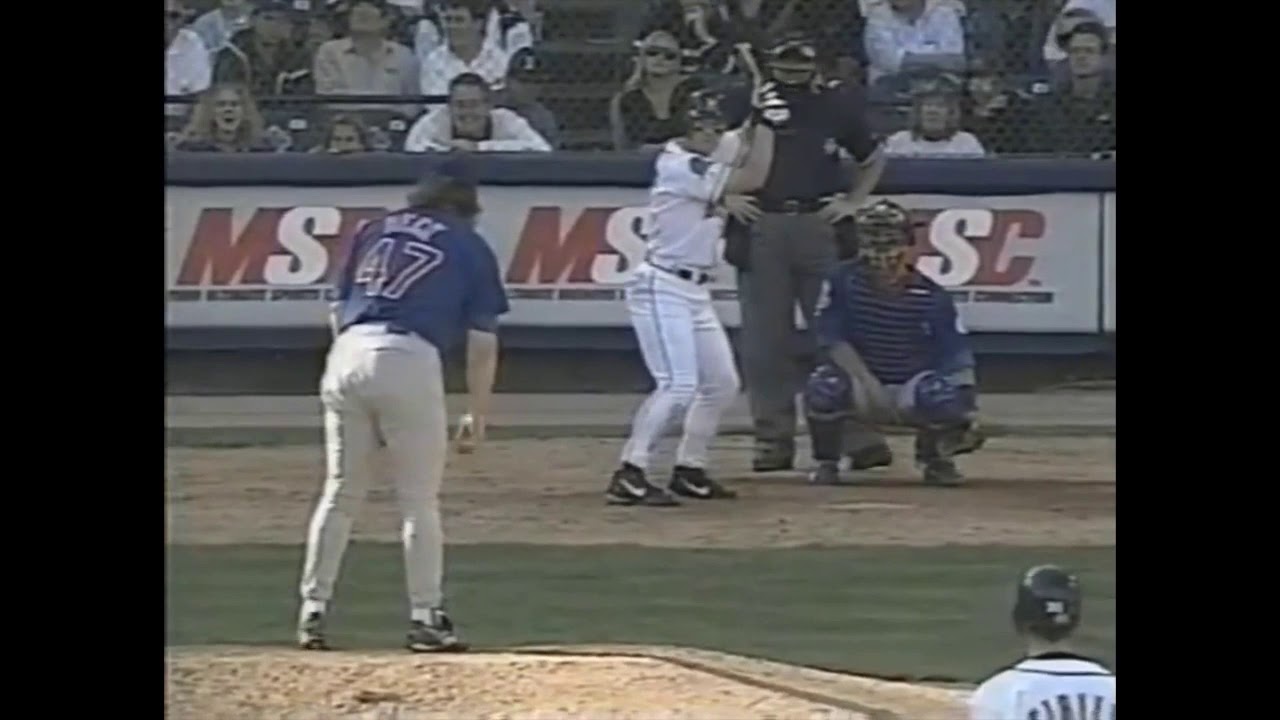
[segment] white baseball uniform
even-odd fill
[[[656,386],[635,414],[631,435],[622,452],[622,461],[646,470],[653,447],[675,419],[683,416],[683,437],[677,451],[676,464],[700,469],[706,466],[708,449],[723,413],[739,391],[740,383],[729,340],[712,304],[708,275],[717,262],[725,217],[716,208],[732,170],[729,164],[686,150],[676,139],[667,143],[656,160],[655,180],[649,194],[650,232],[647,259],[638,266],[626,289],[626,305],[643,357]]]
[[[970,720],[1116,720],[1116,675],[1094,660],[1071,654],[1058,652],[1029,657],[994,675],[979,686],[969,699]]]

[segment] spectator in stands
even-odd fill
[[[910,127],[892,134],[885,142],[885,153],[892,156],[931,157],[982,157],[986,152],[974,134],[961,130],[960,83],[948,75],[937,79],[919,83],[913,90]]]
[[[325,43],[337,37],[334,19],[328,13],[317,13],[309,16],[306,21],[304,27],[302,45],[304,54],[308,58],[315,58],[321,46]]]
[[[1068,0],[1059,13],[1059,21],[1075,19],[1095,19],[1103,24],[1108,33],[1108,47],[1113,51],[1115,46],[1116,8],[1116,0]],[[1050,64],[1058,63],[1067,59],[1067,55],[1060,46],[1055,37],[1065,28],[1060,24],[1048,29],[1043,46],[1043,56],[1045,61]]]
[[[254,8],[250,27],[237,33],[217,55],[214,67],[215,81],[245,84],[258,97],[292,94],[312,94],[314,90],[311,78],[311,60],[294,41],[293,12],[291,4],[286,0],[259,0]]]
[[[553,148],[525,119],[512,110],[492,107],[491,98],[492,91],[487,80],[475,73],[464,73],[452,79],[449,88],[447,105],[433,109],[418,120],[408,132],[404,149],[408,152],[438,151],[447,152],[452,150],[473,151],[522,152],[533,151],[550,152]]]
[[[192,30],[183,27],[188,14],[185,8],[178,0],[166,0],[165,7],[165,94],[169,96],[181,96],[199,93],[207,88],[211,81],[211,70],[208,50],[199,36]],[[183,106],[166,107],[166,115],[180,115],[184,113]]]
[[[932,67],[955,71],[963,70],[965,42],[960,16],[951,4],[924,0],[889,0],[885,5],[873,5],[869,10],[865,32],[866,51],[869,61],[868,79],[873,84],[918,68]]]
[[[386,39],[389,22],[389,10],[384,0],[354,0],[347,11],[347,37],[326,42],[318,49],[314,62],[315,91],[322,95],[416,95],[418,88],[418,65],[409,48]],[[373,105],[347,105],[346,109],[393,110],[407,116],[416,115],[419,105],[406,104],[392,107]]]
[[[437,96],[446,95],[452,79],[464,73],[471,73],[481,76],[494,88],[500,87],[509,64],[509,55],[500,42],[489,38],[486,27],[489,10],[486,0],[443,0],[437,11],[446,41],[426,54],[422,61],[421,74],[421,91],[423,95]]]
[[[541,17],[534,0],[507,1],[503,0],[491,0],[487,11],[482,42],[496,44],[507,56],[525,48],[531,48],[540,32],[534,27],[535,21],[540,25]],[[426,12],[416,24],[413,42],[415,53],[425,65],[427,56],[440,47],[444,37],[443,22],[440,12],[433,8]]]
[[[1051,92],[1039,98],[1037,116],[1032,123],[1033,151],[1075,154],[1098,154],[1116,151],[1116,88],[1114,74],[1107,72],[1105,57],[1109,44],[1109,34],[1103,23],[1095,19],[1070,26],[1055,39],[1066,55],[1069,74],[1066,79],[1055,83]]]
[[[560,129],[559,124],[553,113],[539,100],[539,86],[543,79],[537,57],[531,49],[525,48],[515,53],[507,73],[505,87],[497,93],[496,106],[515,111],[522,117],[554,148],[560,147]]]
[[[690,94],[702,85],[696,80],[680,73],[680,49],[675,37],[667,31],[660,30],[651,33],[639,43],[637,55],[633,59],[633,71],[620,92],[613,97],[610,106],[610,122],[615,150],[626,150],[641,147],[656,147],[682,133],[683,116]]]
[[[868,63],[864,41],[865,31],[865,21],[857,2],[826,2],[820,1],[799,4],[792,15],[790,26],[814,39],[820,62],[820,72],[825,79],[848,84],[864,85],[866,81],[866,68]]]
[[[1007,81],[995,69],[995,61],[977,60],[972,65],[967,84],[967,108],[964,114],[966,128],[973,132],[989,153],[999,155],[1019,154],[1027,151],[1025,134],[1032,122],[1029,102],[1022,94],[1007,86]]]
[[[199,35],[211,54],[219,53],[230,41],[234,35],[250,26],[251,8],[249,0],[219,0],[216,8],[199,17],[192,25],[192,29]]]
[[[745,70],[737,66],[739,61],[733,48],[736,43],[746,42],[758,47],[765,47],[771,38],[780,33],[793,17],[798,0],[658,0],[652,6],[641,30],[641,36],[656,30],[665,30],[675,36],[682,50],[682,70],[687,74],[706,73],[708,82],[717,75]]]
[[[370,132],[355,115],[337,114],[331,118],[321,142],[312,148],[311,152],[340,155],[362,153],[384,148],[376,148],[371,142]]]
[[[209,152],[269,152],[287,149],[291,139],[275,127],[270,131],[264,129],[264,121],[247,87],[235,84],[216,84],[201,95],[192,112],[190,121],[178,140],[176,149],[186,151]]]

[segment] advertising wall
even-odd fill
[[[354,158],[178,155],[168,158],[165,212],[166,329],[187,334],[232,330],[270,337],[273,331],[323,330],[330,276],[355,228],[382,212],[402,206],[406,192],[433,157]],[[917,267],[952,292],[971,332],[1010,336],[1099,334],[1115,330],[1115,166],[1091,161],[910,160],[891,163],[880,188],[918,214]],[[512,305],[505,327],[570,335],[575,331],[627,329],[621,289],[645,253],[647,184],[651,158],[551,156],[479,157],[483,213],[479,227],[499,257]],[[731,329],[740,325],[734,271],[726,265],[717,269],[712,289],[722,318]]]

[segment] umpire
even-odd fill
[[[852,215],[867,199],[882,174],[885,159],[868,126],[866,102],[861,87],[824,84],[818,75],[816,45],[804,35],[790,34],[769,48],[766,56],[767,72],[792,110],[788,128],[777,131],[774,160],[764,186],[752,196],[725,198],[732,219],[726,231],[725,259],[738,270],[739,301],[742,315],[743,366],[755,433],[754,471],[762,472],[793,468],[797,393],[812,364],[816,347],[810,329],[822,283],[839,258],[853,255]],[[871,455],[854,467],[879,466],[888,450],[882,439],[874,436],[850,439],[845,448],[865,448]],[[744,117],[750,104],[743,97],[726,98],[735,125]],[[801,308],[806,327],[804,348],[795,346],[795,307]],[[837,145],[849,153],[858,165],[852,181],[845,175]]]

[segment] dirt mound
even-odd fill
[[[665,719],[840,718],[844,720],[942,720],[963,716],[956,692],[857,678],[718,653],[680,648],[616,648],[547,648],[454,655],[415,656],[398,653],[303,653],[299,651],[240,648],[174,649],[167,658],[166,714],[170,717],[205,720],[266,718],[465,719],[549,720],[587,717]]]

